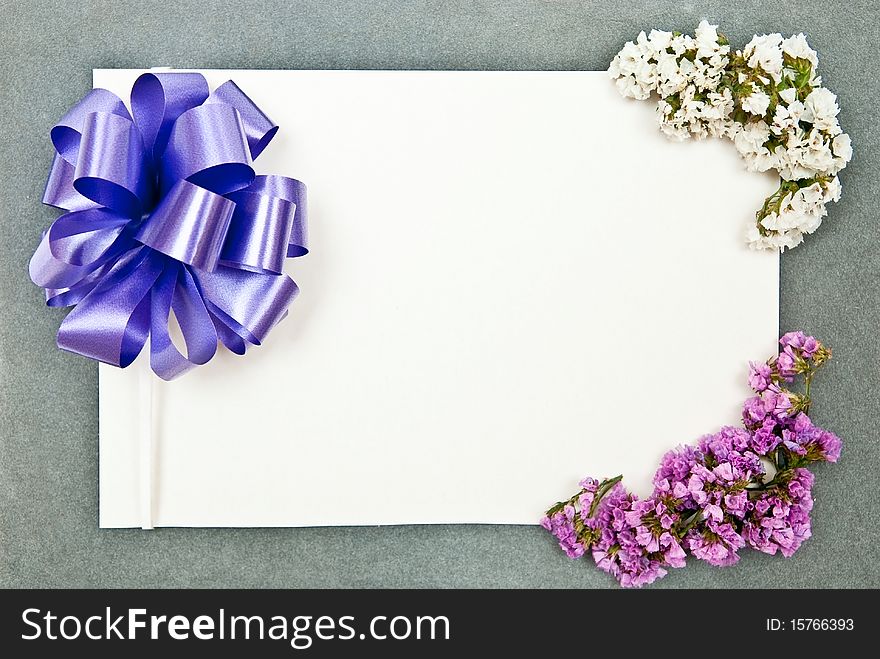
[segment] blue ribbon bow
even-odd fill
[[[301,181],[281,176],[256,176],[252,164],[279,129],[231,79],[210,93],[205,78],[199,73],[145,73],[136,80],[131,91],[131,115],[120,98],[105,89],[94,89],[81,99],[50,131],[56,152],[42,202],[66,211],[48,228],[30,263],[31,280],[45,289],[48,306],[75,306],[60,326],[57,339],[60,348],[122,368],[132,364],[150,336],[150,366],[155,373],[167,381],[213,358],[219,341],[236,354],[244,354],[249,345],[259,345],[286,313],[299,288],[282,270],[285,258],[307,254],[306,189]],[[175,347],[167,326],[173,309],[186,346],[186,356]]]

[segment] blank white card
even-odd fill
[[[438,523],[535,524],[546,507],[576,491],[579,478],[623,475],[637,493],[649,494],[652,473],[664,451],[738,420],[749,360],[771,355],[778,329],[778,255],[747,250],[743,229],[775,185],[771,177],[746,172],[732,145],[724,140],[671,143],[657,130],[652,103],[623,100],[603,72],[223,71],[204,71],[212,88],[232,77],[282,128],[256,164],[257,171],[298,177],[309,185],[311,254],[286,263],[302,294],[264,345],[239,358],[222,349],[210,363],[169,384],[144,375],[145,358],[125,370],[100,366],[100,523],[102,527],[167,526],[237,527]],[[126,99],[138,70],[96,70],[93,81]],[[151,445],[138,431],[152,396]]]

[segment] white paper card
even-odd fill
[[[602,72],[204,71],[212,88],[232,77],[282,128],[256,164],[258,172],[295,176],[309,185],[311,254],[286,266],[303,292],[264,345],[239,358],[221,349],[213,361],[169,384],[153,378],[152,463],[139,449],[138,423],[147,397],[144,358],[125,370],[100,366],[100,526],[141,526],[140,497],[151,496],[149,521],[157,526],[288,526],[429,523],[535,524],[546,507],[575,491],[580,477],[625,475],[625,482],[644,495],[663,452],[738,419],[749,361],[772,353],[778,328],[778,255],[748,251],[743,229],[774,184],[771,177],[746,172],[731,143],[721,140],[672,144],[657,130],[652,103],[623,100]],[[96,70],[93,81],[125,99],[139,71]]]

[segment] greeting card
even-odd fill
[[[779,178],[746,171],[735,149],[717,139],[672,144],[658,131],[651,106],[622,98],[603,72],[256,71],[202,71],[210,93],[231,80],[278,128],[252,161],[256,173],[292,177],[308,186],[308,255],[283,261],[283,271],[295,281],[300,293],[243,358],[222,345],[208,362],[168,382],[150,372],[149,347],[126,369],[100,365],[100,526],[227,526],[231,527],[456,523],[535,524],[551,498],[563,498],[583,474],[625,474],[632,489],[647,495],[656,463],[669,448],[739,419],[749,358],[772,351],[778,332],[778,253],[750,250],[742,236],[758,201],[775,192]],[[141,70],[95,70],[94,84],[126,100]],[[168,341],[187,355],[172,321]],[[195,280],[211,311],[214,294]],[[291,203],[305,213],[305,192]],[[187,160],[187,142],[173,142]]]

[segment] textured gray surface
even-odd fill
[[[816,418],[846,440],[843,462],[818,469],[813,537],[791,561],[747,552],[738,568],[719,570],[696,563],[658,583],[657,587],[880,586],[880,502],[877,485],[880,368],[877,200],[880,196],[878,170],[878,15],[870,0],[835,4],[827,2],[711,2],[707,3],[536,1],[524,2],[327,1],[297,2],[94,2],[0,0],[0,313],[0,586],[202,586],[249,587],[412,586],[605,587],[612,582],[586,562],[569,562],[538,528],[466,526],[308,529],[104,531],[97,530],[97,366],[56,350],[53,337],[64,312],[47,310],[27,275],[28,258],[55,213],[38,204],[52,151],[46,133],[57,118],[90,87],[92,68],[158,66],[213,68],[603,69],[621,44],[645,27],[691,30],[702,17],[718,22],[734,44],[743,45],[755,31],[806,32],[820,53],[823,78],[842,100],[841,122],[855,143],[856,157],[842,176],[845,193],[818,234],[782,261],[782,326],[810,330],[835,348],[835,359],[821,378]]]

